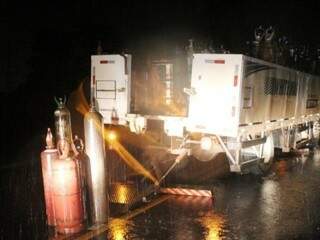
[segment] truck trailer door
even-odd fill
[[[192,65],[191,88],[191,95],[189,100],[188,127],[189,131],[214,134],[233,137],[237,135],[239,116],[239,98],[241,79],[242,55],[224,54],[194,54]]]
[[[96,88],[95,95],[98,105],[98,110],[103,116],[105,124],[110,124],[112,115],[116,114],[119,119],[119,124],[125,124],[126,120],[125,118],[127,113],[129,113],[130,109],[130,90],[131,56],[129,55],[124,56],[120,55],[96,55],[91,57],[91,77],[94,77],[96,82]]]

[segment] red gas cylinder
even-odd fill
[[[55,226],[56,222],[55,220],[55,216],[53,207],[52,192],[52,162],[58,159],[59,158],[58,151],[58,150],[54,148],[54,146],[52,138],[52,134],[50,128],[48,128],[46,140],[47,145],[45,150],[41,153],[41,163],[43,180],[44,188],[44,192],[45,202],[46,208],[47,222],[49,226]]]
[[[68,157],[67,158],[54,160],[52,164],[52,187],[52,193],[54,205],[54,209],[56,221],[56,229],[58,233],[67,234],[71,234],[79,232],[83,229],[83,224],[84,216],[82,203],[81,199],[80,182],[79,176],[76,163],[72,158]]]

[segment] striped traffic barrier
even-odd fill
[[[172,187],[174,188],[161,188],[160,191],[162,193],[177,195],[181,195],[194,196],[208,197],[212,198],[212,192],[209,190],[197,189],[193,189],[177,187]]]

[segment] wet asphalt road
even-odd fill
[[[308,155],[276,160],[271,173],[263,177],[248,175],[242,176],[234,175],[205,187],[214,187],[214,200],[202,197],[178,196],[172,196],[158,205],[130,219],[119,219],[115,222],[111,221],[108,231],[100,235],[98,239],[112,239],[116,240],[123,239],[205,239],[209,240],[224,239],[320,239],[320,155],[317,151]]]
[[[157,196],[148,203],[140,206],[139,210],[133,210],[133,214],[111,219],[105,232],[91,239],[112,239],[116,240],[131,239],[250,239],[320,239],[320,152],[316,151],[306,156],[278,159],[275,163],[271,172],[266,176],[262,177],[251,175],[232,175],[224,179],[209,184],[203,188],[214,188],[214,199],[199,197],[169,196],[162,201],[147,209],[142,209],[163,196]],[[0,203],[2,208],[1,212],[0,239],[46,239],[51,238],[46,226],[40,174],[35,151],[32,163],[11,166],[10,168],[1,168],[1,193]],[[90,239],[80,233],[80,239]]]

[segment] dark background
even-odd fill
[[[0,29],[1,33],[0,42],[0,57],[1,135],[1,163],[9,163],[14,161],[14,156],[36,136],[44,133],[47,126],[52,126],[54,105],[53,96],[58,95],[68,94],[75,89],[82,79],[90,74],[90,55],[95,53],[99,39],[106,53],[126,51],[132,53],[142,51],[157,52],[158,47],[167,48],[184,47],[190,37],[199,40],[211,40],[217,45],[222,44],[232,52],[237,53],[242,53],[246,41],[252,41],[254,28],[260,25],[268,26],[273,25],[276,29],[278,36],[286,35],[291,43],[306,44],[314,48],[320,43],[319,4],[315,1],[234,1],[213,0],[209,2],[201,1],[116,1],[96,0],[83,3],[66,4],[67,0],[61,2],[51,1],[36,4],[29,1],[21,1],[17,4],[7,1],[0,1]]]

